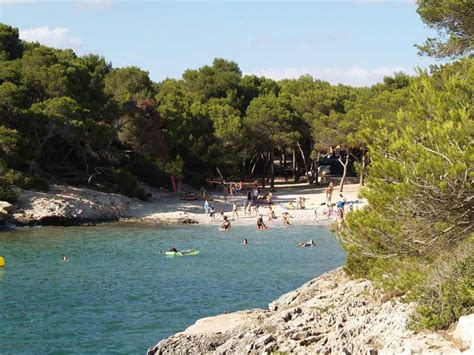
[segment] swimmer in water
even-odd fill
[[[311,239],[310,241],[306,242],[302,242],[297,244],[298,247],[311,247],[315,246],[315,242]]]
[[[244,239],[242,244],[244,245],[248,245],[248,240],[246,239]]]
[[[69,259],[67,255],[63,255],[62,257],[62,261],[65,262],[69,261]]]
[[[261,213],[257,219],[257,229],[260,230],[265,230],[267,228],[265,224],[264,225],[263,216]]]
[[[221,230],[224,231],[228,231],[230,229],[231,225],[229,221],[228,220],[227,216],[222,217],[224,218],[223,222],[220,227]]]

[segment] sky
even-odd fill
[[[19,28],[22,39],[60,48],[72,48],[80,55],[91,53],[102,55],[116,67],[137,66],[148,71],[153,80],[160,81],[166,78],[180,78],[185,69],[195,69],[211,63],[215,57],[236,61],[243,73],[261,75],[275,79],[294,78],[307,74],[334,84],[340,83],[358,86],[371,85],[400,70],[413,75],[417,67],[426,68],[431,64],[439,64],[435,59],[418,56],[414,45],[436,34],[424,25],[416,11],[415,0],[399,0],[253,1],[246,0],[236,1],[144,1],[84,0],[80,1],[0,0],[0,22]]]

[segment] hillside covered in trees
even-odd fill
[[[254,174],[272,176],[276,173],[272,163],[275,157],[294,162],[289,168],[296,175],[313,172],[308,178],[313,181],[318,162],[325,154],[332,153],[343,162],[364,160],[365,144],[356,134],[362,123],[362,117],[380,114],[391,116],[407,100],[408,86],[412,78],[400,73],[371,88],[354,88],[342,85],[335,86],[308,76],[293,80],[276,81],[251,75],[243,76],[236,62],[216,58],[212,65],[184,72],[181,80],[169,79],[159,83],[152,82],[147,72],[135,67],[115,68],[102,57],[95,55],[77,56],[72,50],[61,50],[19,40],[17,29],[1,24],[0,31],[1,44],[0,95],[1,158],[6,183],[24,187],[47,188],[46,181],[82,185],[118,191],[128,195],[142,197],[135,180],[140,180],[154,186],[168,186],[170,173],[198,187],[208,178],[217,175],[216,166],[226,176],[238,179]]]

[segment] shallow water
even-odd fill
[[[344,263],[345,254],[324,227],[310,226],[273,227],[265,232],[256,231],[254,227],[237,227],[226,233],[218,232],[216,226],[156,227],[112,224],[93,227],[70,227],[32,228],[0,234],[0,254],[6,258],[6,267],[0,270],[0,354],[37,353],[125,353],[142,354],[161,339],[184,329],[200,318],[221,313],[264,306],[282,294],[298,287],[306,281]],[[200,249],[198,256],[166,257],[158,253],[171,247]],[[318,246],[311,248],[297,248],[295,243],[313,238]],[[69,255],[70,262],[60,261],[63,254]],[[249,239],[249,246],[242,245],[243,238]]]

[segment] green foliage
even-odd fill
[[[419,314],[414,318],[416,328],[446,329],[461,316],[471,314],[474,310],[474,257],[472,253],[474,251],[471,247],[470,252],[464,259],[456,260],[449,264],[449,270],[444,270],[440,278],[429,284],[423,283],[418,297],[419,305],[417,310]]]
[[[116,185],[118,192],[126,196],[130,197],[134,197],[138,198],[142,200],[147,200],[148,198],[145,190],[139,186],[137,178],[131,173],[126,170],[122,169],[114,169],[107,174],[107,178],[111,183]]]
[[[10,169],[4,172],[4,179],[8,184],[13,185],[19,187],[23,189],[29,190],[33,189],[34,190],[45,191],[45,192],[49,190],[49,185],[47,180],[39,176],[33,176],[25,174],[21,172]]]
[[[439,38],[428,38],[424,44],[418,47],[421,53],[440,58],[449,57],[458,57],[472,52],[474,48],[474,2],[470,0],[417,0],[418,7],[417,11],[425,24],[438,31]]]
[[[386,288],[404,290],[420,303],[421,325],[433,327],[444,327],[467,309],[473,309],[465,301],[467,296],[472,295],[472,260],[460,266],[450,257],[462,247],[473,251],[472,227],[473,161],[472,137],[474,132],[472,99],[474,92],[474,59],[465,59],[462,65],[456,65],[458,72],[452,73],[452,66],[446,66],[431,77],[424,73],[410,85],[410,102],[394,116],[389,115],[385,118],[363,120],[362,132],[371,133],[370,140],[366,140],[371,161],[367,188],[362,193],[369,203],[368,207],[347,215],[346,227],[339,233],[339,238],[348,252],[346,270],[356,276],[367,276],[378,281]],[[468,278],[455,286],[448,273],[441,277],[436,292],[426,286],[424,280],[432,280],[434,266],[447,259],[449,269],[459,271],[457,279]],[[449,298],[453,298],[452,308],[447,306]]]
[[[10,185],[3,179],[0,178],[0,201],[6,201],[10,203],[14,203],[18,200],[19,196],[19,193]]]
[[[0,58],[8,60],[13,60],[18,58],[22,56],[23,50],[23,45],[19,37],[19,32],[17,28],[14,28],[4,24],[0,23]]]
[[[148,72],[144,71],[137,67],[128,67],[124,68],[116,69],[107,74],[104,80],[104,93],[111,96],[118,101],[124,103],[128,101],[132,101],[138,99],[152,98],[153,94],[153,90],[152,83],[149,77]]]

